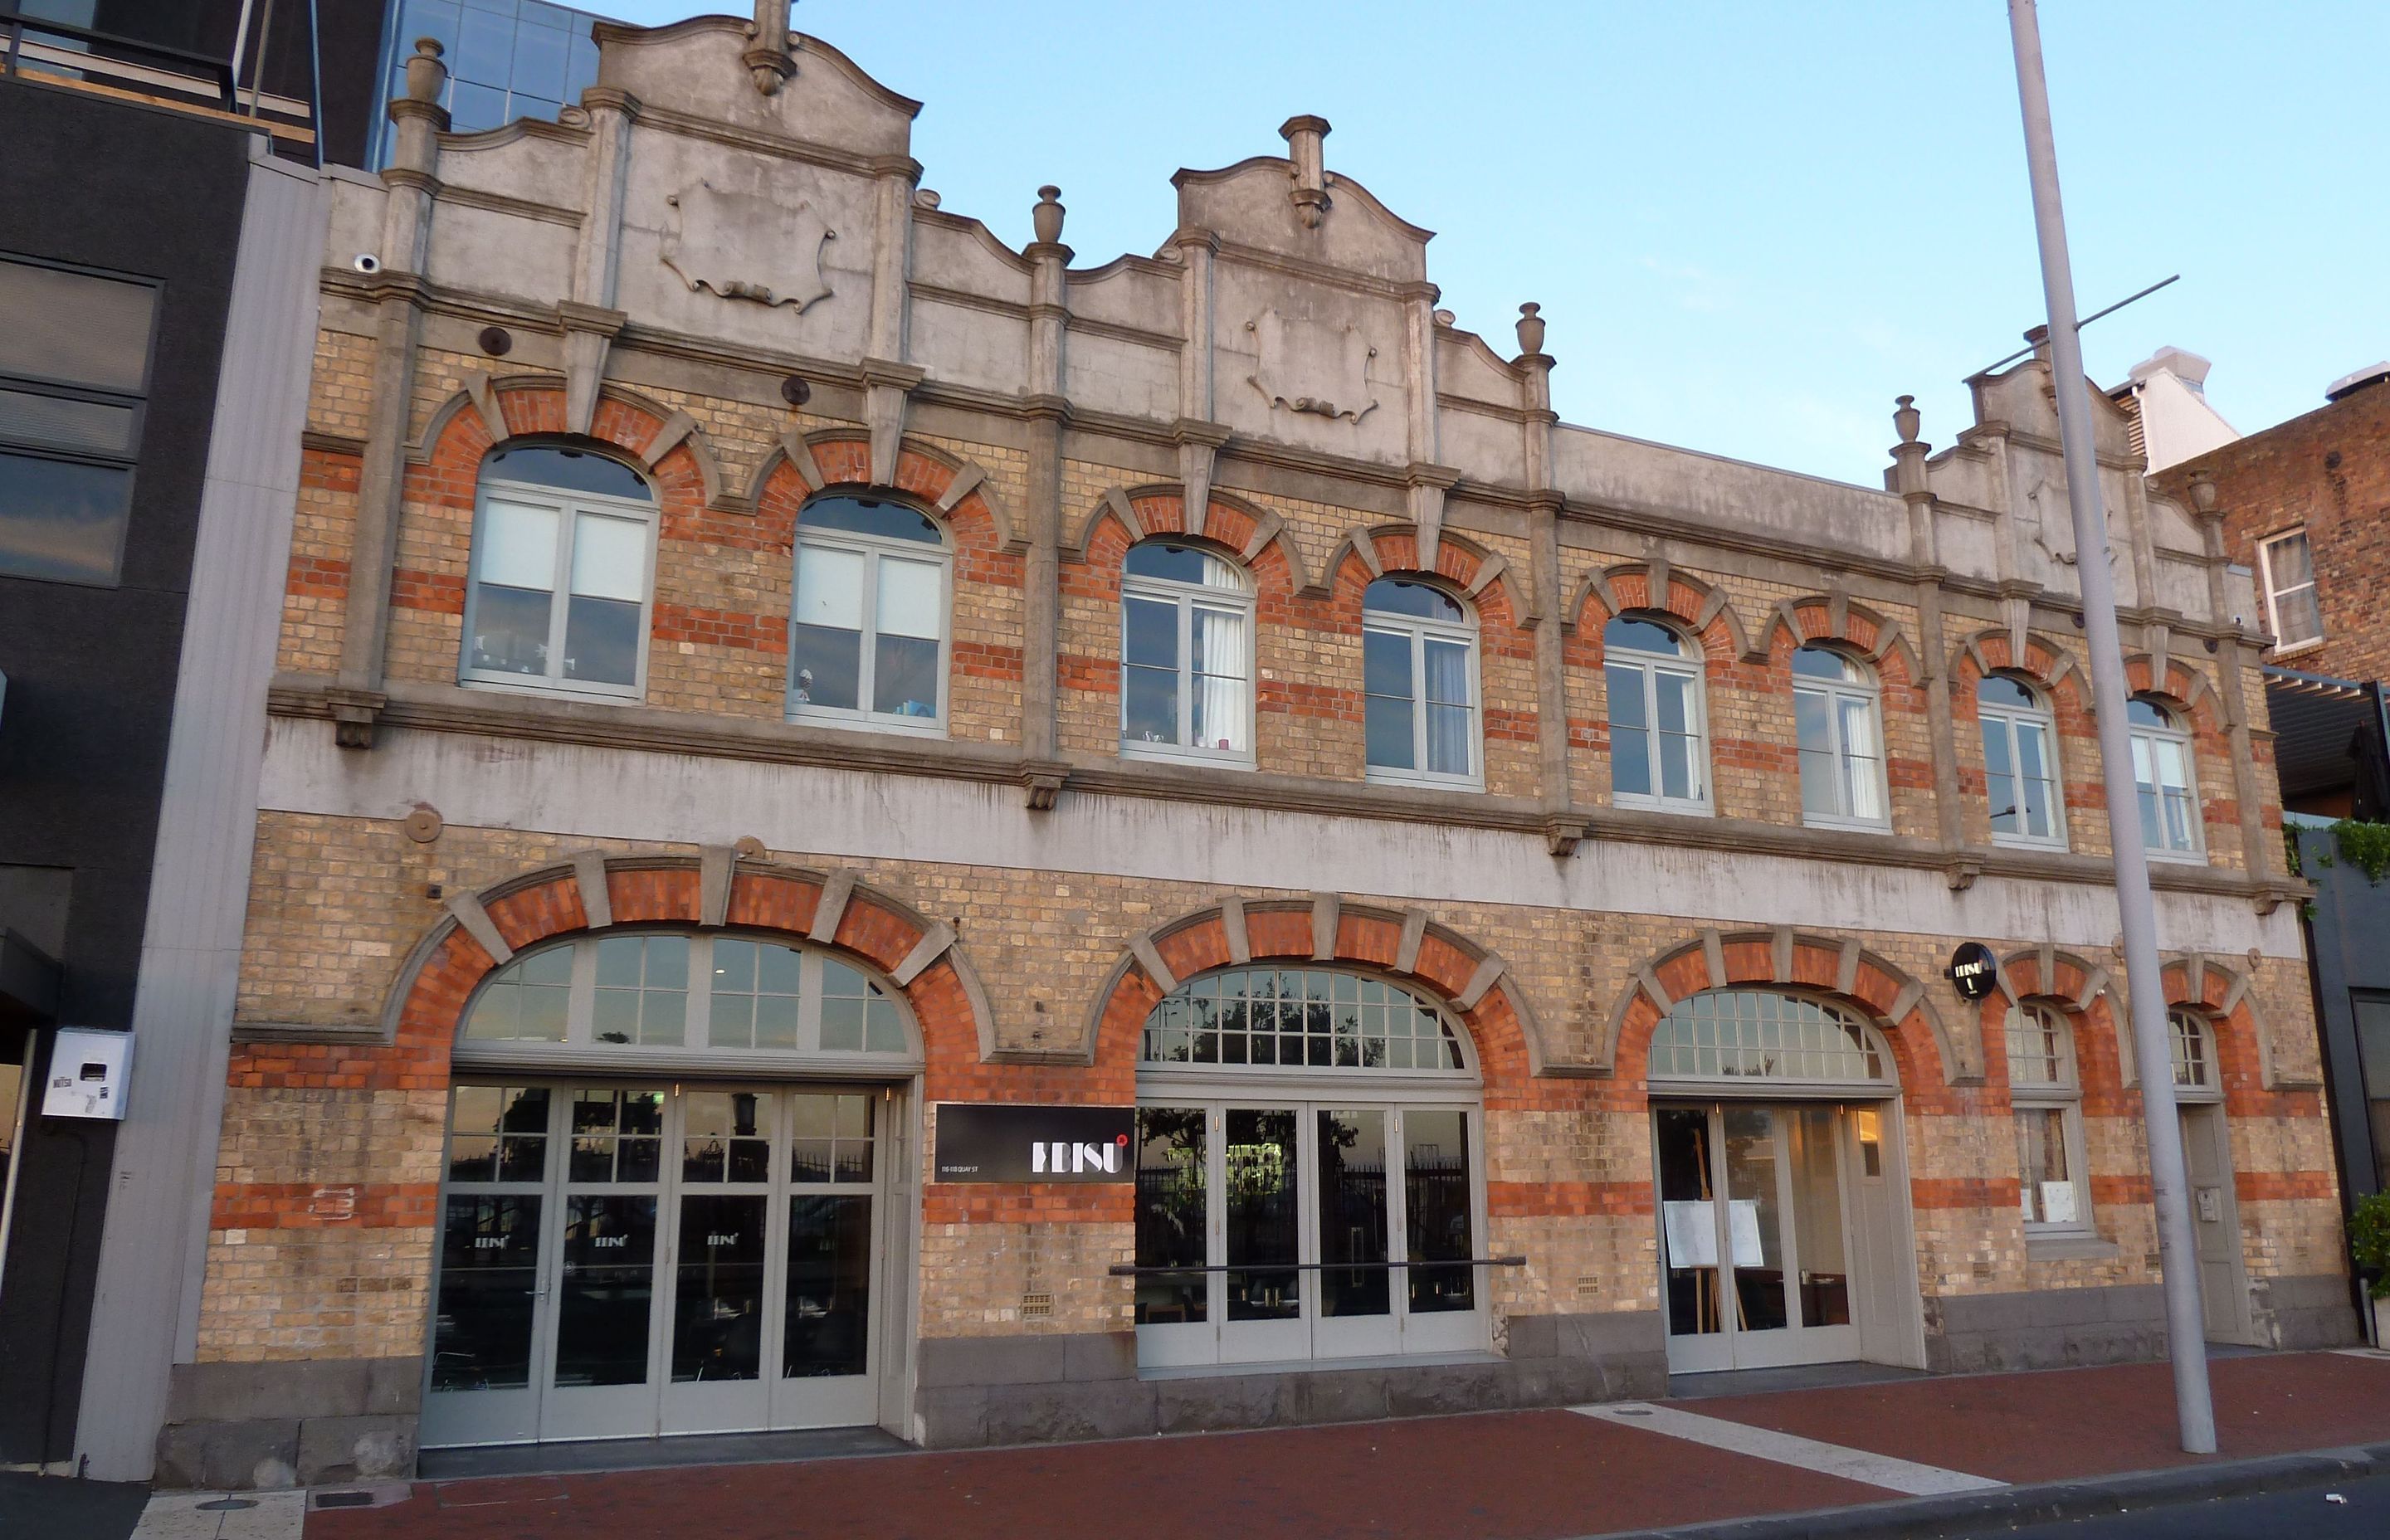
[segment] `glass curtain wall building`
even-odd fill
[[[589,29],[599,16],[533,0],[391,0],[379,69],[380,102],[404,95],[404,65],[417,39],[430,37],[441,45],[448,72],[440,104],[450,112],[452,132],[468,133],[491,129],[525,116],[551,120],[597,79],[598,55]],[[369,162],[374,170],[386,163],[392,127],[378,111]]]

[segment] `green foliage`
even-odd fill
[[[2348,1225],[2351,1254],[2361,1272],[2368,1276],[2369,1291],[2374,1299],[2390,1298],[2390,1192],[2377,1192],[2360,1199],[2354,1207]]]
[[[2353,819],[2344,819],[2332,826],[2335,848],[2339,855],[2364,872],[2370,883],[2379,885],[2385,875],[2390,875],[2390,824],[2360,822]]]

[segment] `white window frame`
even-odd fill
[[[2179,751],[2189,807],[2188,826],[2191,843],[2185,849],[2152,842],[2149,828],[2141,829],[2145,854],[2152,860],[2203,864],[2206,861],[2203,809],[2198,778],[2198,766],[2190,732],[2181,725],[2182,717],[2175,708],[2137,695],[2127,701],[2128,744],[2147,752],[2154,777],[2160,762],[2159,748],[2169,745]],[[2130,721],[2130,705],[2135,699],[2150,705],[2167,720],[2168,726],[2156,727]],[[2164,818],[2165,789],[2162,783],[2157,783],[2157,801],[2160,816]],[[2136,769],[2136,795],[2140,782]]]
[[[1659,626],[1677,638],[1680,650],[1673,657],[1627,647],[1603,648],[1604,685],[1612,762],[1612,798],[1613,805],[1708,816],[1714,813],[1704,665],[1698,644],[1671,623],[1647,613],[1631,612],[1620,617]],[[1690,798],[1670,797],[1659,789],[1664,783],[1659,752],[1658,677],[1663,674],[1688,680],[1692,769],[1700,790]],[[1645,738],[1654,789],[1649,792],[1623,792],[1616,788],[1616,743],[1619,735],[1611,673],[1613,669],[1635,671],[1642,692],[1645,725],[1640,731]]]
[[[792,544],[789,621],[791,641],[784,664],[783,699],[787,721],[935,738],[947,736],[954,622],[953,553],[943,524],[930,518],[940,535],[935,542],[905,540],[805,525],[801,508]],[[866,565],[862,584],[856,694],[857,707],[846,708],[794,701],[796,662],[793,643],[800,572],[807,548],[841,551],[863,557]],[[940,635],[938,640],[936,711],[932,718],[914,717],[870,709],[876,682],[878,567],[882,557],[934,562],[939,571]],[[919,510],[882,495],[868,500],[891,503],[919,515]]]
[[[2063,779],[2059,762],[2055,715],[2043,690],[2008,674],[1993,674],[2019,685],[2033,698],[2034,705],[2025,707],[1984,702],[1978,689],[1977,712],[1987,731],[1996,725],[2007,735],[2011,780],[2022,786],[2022,737],[2025,728],[2038,729],[2042,739],[2042,760],[2047,773],[2052,832],[2046,836],[1990,830],[1991,842],[1998,846],[2064,851],[2070,846],[2063,796]],[[1987,813],[1998,812],[1988,806],[1991,775],[1987,750],[1985,759]]]
[[[2307,527],[2302,525],[2265,537],[2258,542],[2257,549],[2268,612],[2268,630],[2277,640],[2271,653],[2279,659],[2321,647],[2326,638],[2320,610],[2319,587],[2315,571],[2313,544]],[[2281,598],[2305,589],[2316,603],[2317,631],[2312,636],[2294,638],[2284,635],[2281,613]],[[2275,548],[2295,539],[2306,546],[2308,576],[2304,583],[2278,588],[2273,571]]]
[[[593,1070],[636,1073],[680,1069],[754,1074],[801,1071],[811,1075],[850,1073],[868,1078],[918,1067],[923,1062],[920,1031],[900,989],[857,958],[841,956],[835,959],[867,979],[893,1006],[907,1044],[902,1052],[821,1048],[822,961],[832,954],[785,933],[738,930],[699,930],[663,927],[621,926],[594,930],[516,954],[509,965],[537,952],[568,947],[573,952],[564,1041],[469,1037],[472,1017],[488,985],[507,970],[497,968],[482,980],[458,1018],[452,1053],[455,1063],[471,1068]],[[610,937],[685,937],[689,943],[687,998],[681,1045],[613,1044],[593,1036],[598,943]],[[786,947],[801,955],[798,1042],[794,1048],[716,1047],[710,1046],[712,946],[718,938]]]
[[[458,660],[458,683],[471,687],[626,701],[645,699],[652,634],[660,519],[654,497],[642,501],[485,476],[478,481]],[[557,513],[556,572],[549,591],[551,607],[546,675],[537,676],[472,667],[475,624],[480,607],[489,507],[494,493],[504,501],[544,507]],[[635,683],[628,686],[562,678],[563,650],[570,612],[572,554],[582,511],[605,517],[638,520],[645,531]]]
[[[2075,1022],[2068,1012],[2045,1001],[2029,1000],[2010,1005],[2010,1018],[2027,1017],[2054,1021],[2061,1059],[2059,1078],[2047,1082],[2019,1082],[2015,1075],[2013,1047],[2018,1030],[2013,1020],[2004,1023],[2011,1068],[2009,1076],[2012,1127],[2021,1135],[2022,1115],[2059,1111],[2062,1115],[2062,1147],[2067,1164],[2066,1184],[2073,1187],[2076,1217],[2073,1221],[2023,1220],[2027,1238],[2096,1236],[2082,1109],[2082,1091]],[[2025,1175],[2020,1165],[2020,1181],[2022,1189]]]
[[[1239,588],[1218,588],[1127,572],[1124,562],[1120,612],[1121,729],[1119,751],[1124,759],[1195,762],[1251,768],[1256,764],[1258,669],[1255,657],[1257,635],[1254,597],[1249,577],[1232,561],[1202,547],[1164,538],[1154,542],[1196,552],[1210,561],[1217,561],[1239,577]],[[1197,608],[1238,615],[1244,623],[1248,656],[1245,687],[1244,750],[1218,750],[1189,742],[1197,676],[1192,655],[1192,614]],[[1127,656],[1128,605],[1131,598],[1174,606],[1176,619],[1177,741],[1167,743],[1131,738],[1127,732],[1128,678],[1132,668]]]
[[[1366,729],[1368,696],[1365,671],[1363,680],[1365,778],[1368,783],[1476,790],[1483,789],[1484,718],[1481,674],[1480,633],[1473,612],[1464,602],[1445,594],[1462,608],[1465,619],[1456,623],[1363,608],[1363,632],[1407,637],[1410,649],[1412,679],[1417,692],[1412,698],[1414,768],[1383,767],[1368,764]],[[1425,644],[1430,638],[1459,642],[1466,649],[1470,712],[1472,729],[1469,735],[1470,768],[1465,774],[1433,772],[1424,767],[1428,759],[1428,703],[1425,697]],[[1406,583],[1421,581],[1407,575],[1387,574]]]
[[[2169,1073],[2174,1080],[2177,1102],[2209,1104],[2221,1103],[2224,1098],[2221,1069],[2217,1053],[2217,1039],[2212,1020],[2203,1012],[2181,1005],[2168,1005],[2166,1015]],[[2196,1084],[2185,1084],[2176,1069],[2176,1041],[2180,1026],[2187,1026],[2201,1046],[2204,1078]]]
[[[1146,1059],[1140,1023],[1136,1101],[1138,1107],[1201,1111],[1205,1121],[1207,1260],[1215,1267],[1225,1264],[1225,1114],[1235,1110],[1286,1110],[1297,1118],[1297,1258],[1304,1264],[1322,1261],[1315,1131],[1320,1111],[1376,1111],[1384,1115],[1390,1173],[1407,1147],[1402,1115],[1407,1111],[1461,1112],[1468,1131],[1471,1251],[1482,1257],[1489,1252],[1484,1084],[1472,1036],[1446,1008],[1407,983],[1371,969],[1289,958],[1276,971],[1323,972],[1382,981],[1434,1012],[1459,1048],[1463,1068],[1425,1071],[1345,1066],[1216,1065]],[[1485,1351],[1496,1272],[1473,1267],[1474,1306],[1471,1311],[1411,1315],[1401,1284],[1407,1273],[1394,1270],[1389,1299],[1393,1344],[1337,1341],[1345,1323],[1319,1314],[1321,1273],[1304,1272],[1304,1310],[1296,1321],[1228,1323],[1224,1273],[1214,1271],[1204,1322],[1137,1328],[1140,1368],[1166,1372],[1238,1372],[1274,1367],[1325,1368],[1392,1355],[1406,1357]],[[1404,1192],[1390,1190],[1387,1213],[1389,1259],[1404,1254],[1407,1240]],[[1217,972],[1267,971],[1273,964],[1260,960]]]
[[[1884,832],[1892,828],[1888,767],[1889,747],[1881,703],[1881,687],[1871,668],[1834,648],[1819,648],[1843,659],[1846,667],[1863,675],[1861,681],[1833,681],[1795,674],[1792,676],[1795,703],[1793,728],[1796,771],[1806,776],[1799,740],[1798,699],[1804,692],[1824,697],[1828,702],[1827,722],[1837,773],[1833,784],[1839,810],[1831,815],[1808,811],[1805,780],[1802,784],[1803,824],[1807,827]],[[1845,701],[1864,702],[1880,746],[1875,763],[1876,790],[1884,811],[1881,817],[1870,818],[1853,815],[1844,804],[1848,789],[1850,755],[1844,738],[1841,704]]]

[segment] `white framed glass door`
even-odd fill
[[[877,1089],[466,1085],[453,1092],[447,1185],[423,1429],[426,1446],[865,1424],[875,1420],[882,1311],[874,1310],[885,1238],[887,1163],[878,1149],[889,1106]]]
[[[1859,1356],[1852,1259],[1857,1255],[1847,1197],[1850,1175],[1844,1110],[1829,1104],[1709,1104],[1656,1106],[1653,1115],[1669,1366],[1673,1373],[1850,1360]]]
[[[1478,1260],[1484,1224],[1478,1196],[1475,1110],[1461,1107],[1362,1107],[1294,1101],[1258,1106],[1230,1101],[1138,1109],[1137,1265],[1137,1317],[1140,1363],[1146,1367],[1292,1362],[1483,1349],[1488,1338]]]

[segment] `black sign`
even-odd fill
[[[1963,943],[1954,953],[1947,975],[1961,997],[1969,1001],[1979,1001],[1991,995],[1998,986],[1998,961],[1991,950],[1981,943]]]
[[[933,1182],[1125,1183],[1134,1181],[1134,1107],[1044,1106],[979,1103],[939,1103],[934,1106],[935,1149]]]

